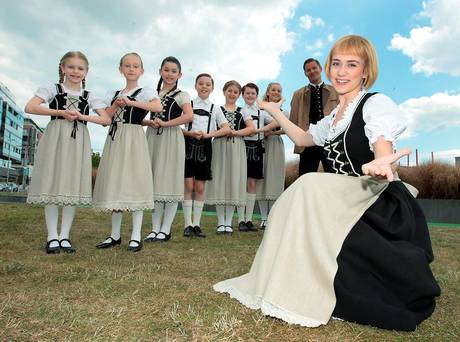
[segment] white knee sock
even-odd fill
[[[267,220],[268,212],[268,202],[270,201],[262,200],[258,200],[258,203],[260,211],[261,219],[262,221],[266,221]]]
[[[216,205],[215,210],[216,208],[217,221],[218,219],[217,225],[220,226],[225,224],[225,206],[221,205]]]
[[[46,205],[45,208],[45,219],[48,233],[47,240],[48,241],[52,240],[53,239],[58,239],[57,225],[58,223],[58,206],[56,205]],[[56,242],[52,242],[49,247],[58,247],[60,243]]]
[[[112,228],[111,237],[115,240],[116,240],[120,239],[121,233],[121,232],[122,212],[113,212],[112,215]]]
[[[246,222],[248,221],[252,221],[253,212],[255,203],[256,194],[248,193],[247,194],[246,215]]]
[[[193,200],[193,226],[200,226],[201,217],[204,204],[204,202],[202,201]]]
[[[192,226],[192,211],[193,201],[191,200],[184,200],[182,203],[183,212],[184,218],[184,227]]]
[[[234,210],[235,210],[235,206],[229,205],[228,204],[225,208],[225,226],[232,226],[232,222]]]
[[[152,212],[152,231],[156,232],[157,234],[160,230],[161,226],[161,220],[165,206],[165,202],[155,202],[155,207],[153,211]]]
[[[134,211],[132,214],[132,223],[133,227],[132,230],[131,240],[135,240],[140,242],[141,237],[141,233],[143,216],[143,212],[144,211],[140,210],[138,211]],[[134,243],[132,241],[129,245],[133,247],[139,246],[138,245],[138,243]]]
[[[166,235],[170,234],[172,224],[177,210],[178,204],[178,202],[173,202],[171,203],[166,203],[165,206],[165,211],[164,216],[163,223],[161,227],[161,232],[165,233]]]
[[[243,221],[244,223],[245,219],[245,206],[239,206],[237,207],[238,217],[238,222],[242,222]]]
[[[69,239],[70,229],[71,229],[73,220],[75,215],[75,211],[76,207],[74,206],[64,206],[62,210],[61,227],[61,234],[60,232],[59,240],[65,239]],[[63,247],[71,247],[70,243],[66,241],[65,241],[61,243],[62,248]]]

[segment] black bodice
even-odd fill
[[[224,106],[221,106],[221,109],[225,117],[229,123],[230,128],[235,131],[240,130],[246,128],[246,125],[242,114],[241,113],[241,107],[237,107],[235,111],[233,112],[227,111]]]
[[[75,109],[84,115],[89,115],[89,91],[84,90],[80,96],[70,95],[65,92],[61,84],[55,84],[57,93],[54,97],[49,104],[49,108],[52,109],[58,110]],[[88,121],[75,120],[73,129],[71,133],[71,138],[76,138],[76,132],[78,129],[77,125],[77,121],[78,121],[86,125]],[[60,119],[66,119],[61,116],[51,116],[51,120]]]
[[[178,89],[173,89],[164,95],[160,98],[163,108],[162,112],[150,112],[150,119],[153,120],[156,118],[159,118],[164,121],[169,121],[177,118],[181,116],[183,111],[182,109],[176,101],[175,98],[182,91]]]
[[[109,134],[113,140],[118,127],[118,123],[127,124],[141,125],[142,121],[145,117],[147,115],[148,111],[144,109],[132,106],[125,106],[125,107],[117,109],[112,118],[112,121],[108,135]],[[141,87],[131,94],[132,95],[127,96],[130,101],[136,101],[136,98],[142,89]],[[121,91],[119,90],[115,92],[115,93],[111,103],[112,105],[114,103]]]
[[[350,122],[345,131],[332,140],[326,140],[324,147],[324,151],[328,164],[325,168],[325,171],[340,174],[345,174],[351,176],[363,176],[361,167],[374,159],[374,153],[370,150],[369,143],[364,131],[365,123],[363,119],[363,107],[365,103],[370,97],[377,93],[367,93],[361,100],[356,109]]]

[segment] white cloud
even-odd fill
[[[238,0],[229,3],[225,1],[205,2],[201,0],[180,1],[176,0],[157,2],[155,6],[148,0],[113,1],[109,6],[97,1],[61,2],[50,0],[34,0],[26,3],[17,1],[4,3],[0,12],[0,80],[8,86],[16,96],[19,105],[23,107],[39,85],[57,81],[58,61],[65,52],[71,50],[81,50],[87,55],[90,65],[87,83],[90,90],[102,97],[108,89],[124,87],[124,81],[117,69],[119,58],[128,51],[136,51],[142,56],[146,70],[140,84],[156,87],[159,66],[164,56],[175,55],[182,63],[183,78],[179,81],[180,87],[195,96],[194,77],[201,72],[209,72],[215,77],[216,88],[210,99],[219,104],[223,101],[221,87],[226,80],[235,79],[242,83],[276,79],[281,69],[281,56],[292,49],[295,34],[287,30],[286,23],[292,16],[299,0],[261,0],[249,2]],[[99,142],[104,140],[105,129],[99,128],[90,129],[96,133],[92,134],[93,146],[97,149],[103,148]],[[32,116],[41,124],[47,123],[42,117]],[[35,8],[49,9],[39,11]]]
[[[331,33],[324,38],[320,38],[316,39],[313,43],[306,46],[306,50],[311,53],[312,53],[314,57],[318,57],[322,56],[325,49],[327,47],[332,43],[334,39],[334,35]]]
[[[427,75],[431,75],[437,73],[445,73],[460,77],[460,65],[458,55],[460,48],[460,24],[459,20],[460,6],[460,1],[456,0],[433,0],[423,3],[424,10],[419,15],[430,18],[431,22],[431,26],[426,26],[414,28],[410,32],[409,37],[405,37],[398,33],[394,34],[391,42],[390,49],[399,50],[412,59],[414,63],[411,68],[414,73],[423,73]]]
[[[315,26],[319,27],[323,27],[325,26],[325,22],[320,18],[315,18],[307,14],[303,16],[302,16],[299,18],[300,26],[306,30],[310,30],[311,29]]]
[[[436,93],[430,96],[425,96],[418,98],[412,98],[407,100],[399,105],[408,123],[408,128],[404,133],[402,137],[405,138],[417,135],[422,132],[425,134],[434,131],[454,126],[460,126],[460,94],[450,94],[446,92],[439,93]]]

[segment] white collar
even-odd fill
[[[198,97],[193,100],[194,103],[199,104],[210,105],[211,103],[212,102],[208,99],[210,98],[204,99],[203,99],[198,96]]]
[[[251,105],[245,104],[245,107],[248,109],[253,110],[257,110],[259,109],[258,106],[256,102],[255,102]]]
[[[317,87],[318,86],[322,86],[324,83],[322,80],[321,83],[316,85],[311,83],[309,83],[309,86]]]

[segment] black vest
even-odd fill
[[[145,117],[149,111],[136,107],[130,106],[126,106],[123,108],[118,108],[112,117],[112,121],[109,132],[108,134],[114,139],[118,126],[118,122],[122,122],[124,124],[128,124],[141,125],[142,121]],[[127,96],[130,101],[136,101],[136,96],[141,92],[142,88],[138,88],[134,93],[129,96]],[[114,103],[121,91],[116,91],[110,105]]]
[[[229,123],[230,128],[235,131],[240,130],[246,128],[246,125],[242,114],[241,113],[241,107],[237,107],[235,111],[234,112],[230,112],[226,110],[224,106],[221,106],[221,109],[225,117]]]
[[[323,150],[329,165],[326,169],[330,169],[332,173],[343,174],[351,176],[363,176],[361,167],[374,159],[374,153],[370,150],[369,143],[364,131],[365,123],[363,119],[363,107],[365,103],[370,97],[377,93],[367,93],[361,100],[357,107],[349,124],[343,132],[331,141],[326,140]]]
[[[162,112],[155,113],[153,112],[150,113],[150,119],[153,120],[156,118],[159,118],[164,121],[169,121],[177,118],[181,116],[183,111],[174,98],[182,91],[178,89],[173,89],[165,94],[160,98],[163,108]]]
[[[89,104],[88,100],[89,96],[89,91],[84,90],[81,95],[77,97],[72,95],[68,95],[64,90],[61,84],[55,84],[57,92],[56,96],[53,98],[49,104],[49,108],[57,110],[75,109],[84,115],[89,115]],[[77,120],[75,119],[73,129],[71,133],[71,137],[75,139],[78,128]],[[60,119],[66,119],[61,116],[51,116],[51,120]],[[86,125],[87,121],[78,120],[80,122]]]
[[[323,85],[320,86],[319,93],[319,97],[316,93],[315,87],[314,87],[310,85],[310,104],[309,123],[311,124],[315,124],[324,117],[323,111],[322,98],[322,89]]]

